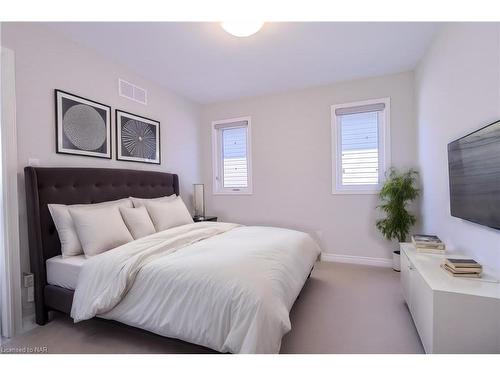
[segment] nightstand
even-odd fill
[[[217,221],[218,217],[214,216],[205,216],[203,217],[193,217],[193,221],[196,222],[212,221],[215,222]]]

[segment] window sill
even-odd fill
[[[378,195],[380,191],[380,189],[365,190],[352,190],[346,189],[344,190],[334,190],[332,191],[332,195]]]
[[[253,192],[251,191],[216,191],[218,192],[213,192],[212,195],[253,195]]]

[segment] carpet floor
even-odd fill
[[[423,349],[411,317],[402,297],[398,273],[386,268],[336,263],[319,262],[291,311],[292,330],[283,337],[281,353],[423,353]],[[162,353],[169,354],[192,353],[215,353],[208,349],[178,340],[166,338],[138,329],[114,322],[100,319],[94,319],[75,324],[64,314],[54,314],[53,319],[44,326],[39,326],[2,344],[3,352],[14,349],[37,348],[48,353]]]

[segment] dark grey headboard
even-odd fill
[[[25,176],[31,271],[35,274],[35,297],[39,302],[43,297],[43,289],[46,284],[46,276],[45,263],[46,259],[61,254],[60,243],[58,235],[47,206],[48,203],[71,204],[87,204],[119,199],[131,196],[143,198],[152,198],[174,194],[179,195],[179,180],[176,174],[146,171],[119,169],[87,168],[45,168],[25,167]]]

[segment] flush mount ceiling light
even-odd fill
[[[229,22],[222,22],[221,25],[224,30],[230,34],[239,37],[247,37],[254,34],[260,30],[265,22],[251,21],[231,21]]]

